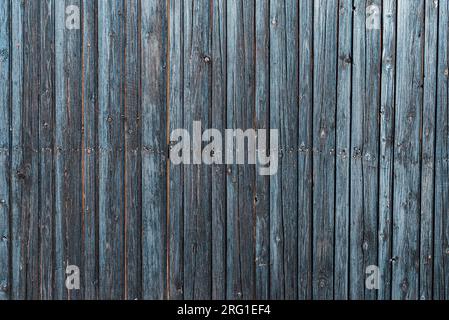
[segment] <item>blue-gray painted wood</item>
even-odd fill
[[[0,105],[2,106],[0,110],[0,300],[5,300],[9,298],[10,286],[9,270],[10,262],[9,250],[10,236],[10,217],[9,213],[10,201],[10,185],[9,181],[10,161],[10,108],[11,90],[10,67],[11,63],[10,32],[10,3],[5,1],[0,4]]]
[[[39,0],[9,0],[0,3],[0,299],[427,299],[449,298],[449,223],[448,42],[449,0],[278,0],[215,0],[210,2],[163,0]],[[259,176],[260,164],[175,165],[169,160],[170,132],[181,127],[191,131],[195,120],[202,121],[202,129],[280,129],[279,172],[272,176]],[[65,285],[67,264],[81,268],[81,290],[67,290]],[[365,285],[367,266],[379,265],[380,290],[369,290]],[[67,5],[80,6],[80,29],[66,28]],[[367,6],[377,5],[381,16],[380,30],[367,28]]]

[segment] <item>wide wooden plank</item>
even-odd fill
[[[402,0],[398,3],[397,26],[397,56],[395,130],[394,171],[393,220],[393,254],[396,258],[393,265],[392,288],[392,299],[417,299],[419,295],[419,237],[420,215],[420,157],[421,153],[420,140],[422,114],[423,80],[423,69],[424,1],[412,1]]]
[[[380,131],[379,136],[379,211],[378,238],[378,262],[380,277],[378,295],[378,299],[390,299],[391,295],[392,239],[393,180],[393,161],[394,139],[394,121],[395,99],[396,45],[396,1],[392,0],[384,0],[382,10],[382,37],[383,41],[381,87]]]
[[[350,239],[350,299],[373,299],[377,296],[375,290],[366,289],[365,282],[367,266],[377,265],[378,178],[378,162],[379,146],[378,148],[380,98],[381,30],[374,28],[370,29],[371,25],[367,21],[369,13],[374,20],[376,16],[380,19],[381,1],[354,0],[353,63],[353,69],[351,121],[351,173],[350,228],[351,232]]]
[[[279,161],[280,165],[278,173],[270,177],[270,278],[270,298],[275,299],[296,299],[297,295],[298,277],[297,219],[298,173],[298,155],[297,151],[298,139],[298,54],[299,50],[298,41],[298,3],[294,1],[270,1],[270,92],[270,129],[278,129],[280,137]]]
[[[167,184],[166,180],[167,166],[167,138],[166,134],[167,114],[167,89],[166,85],[167,71],[167,10],[165,2],[141,1],[141,30],[140,34],[141,48],[141,94],[142,112],[141,116],[142,180],[142,257],[143,287],[142,298],[147,299],[162,299],[167,297]]]
[[[337,12],[334,0],[314,1],[314,22],[313,26],[314,34],[314,49],[313,112],[313,217],[313,299],[332,299],[334,290],[334,225],[335,213],[334,209],[335,201],[335,139],[336,95],[337,65]]]
[[[298,299],[312,299],[312,251],[313,247],[312,236],[313,224],[312,226],[313,190],[312,154],[313,146],[313,68],[314,70],[313,61],[314,56],[313,51],[313,21],[314,9],[313,0],[304,0],[299,2],[299,80],[299,114],[298,125],[299,129],[298,140],[299,145],[298,164],[298,278]]]
[[[449,97],[448,93],[449,85],[448,79],[449,75],[448,65],[449,61],[449,53],[448,49],[449,31],[448,25],[449,17],[449,2],[439,2],[439,9],[438,51],[437,78],[437,101],[436,124],[435,180],[435,202],[434,206],[435,210],[434,223],[434,265],[433,288],[433,298],[439,300],[449,299],[449,241],[448,237],[449,231],[449,221],[448,217],[449,205],[449,144],[448,140],[449,132]]]
[[[121,299],[125,298],[124,267],[125,258],[124,245],[125,198],[124,167],[125,155],[124,151],[125,141],[124,123],[125,87],[125,75],[124,71],[125,57],[125,28],[124,1],[99,1],[98,6],[98,47],[99,69],[98,73],[99,97],[98,141],[99,145],[99,258],[99,273],[100,289],[99,296],[103,299]]]
[[[82,92],[81,88],[82,78],[79,67],[82,65],[81,30],[68,28],[66,22],[66,9],[70,4],[80,8],[80,1],[59,1],[55,6],[55,41],[56,45],[55,70],[56,101],[55,120],[55,203],[56,217],[55,224],[56,264],[55,287],[56,292],[55,299],[78,299],[82,298],[80,290],[68,290],[65,285],[66,267],[73,264],[81,269],[82,263],[82,249],[81,245],[82,225],[82,190],[81,186],[82,176],[82,154],[81,150],[82,144]]]
[[[244,164],[236,164],[237,153],[246,153],[246,150],[238,150],[234,147],[235,153],[234,164],[228,164],[227,193],[227,274],[227,299],[251,299],[255,293],[255,285],[254,229],[255,165],[249,165],[247,159]],[[227,110],[227,128],[245,130],[253,129],[254,113],[254,70],[252,62],[254,55],[254,17],[254,1],[233,0],[227,3]],[[249,158],[245,154],[245,159]]]
[[[97,29],[98,21],[97,15],[98,11],[97,1],[83,0],[82,7],[82,24],[83,28],[82,59],[82,122],[83,133],[82,148],[82,198],[83,226],[82,249],[83,256],[82,283],[82,288],[85,299],[98,299],[99,276],[98,272],[99,268],[97,256],[98,254],[98,150],[97,130],[98,126],[98,31]]]
[[[40,259],[40,275],[39,282],[41,299],[52,299],[54,296],[53,288],[54,274],[54,245],[53,241],[54,229],[54,218],[55,214],[54,205],[54,163],[53,159],[54,151],[54,121],[55,91],[54,76],[55,60],[54,47],[55,9],[53,0],[40,1],[40,11],[41,15],[40,28],[40,43],[41,47],[40,52],[40,95],[39,120],[40,124],[39,129],[40,155],[40,174],[39,178],[40,182],[39,221],[40,241],[39,245]]]
[[[351,130],[351,97],[352,75],[352,36],[353,0],[340,1],[339,14],[338,67],[336,126],[336,181],[335,198],[336,196],[335,213],[335,279],[334,298],[338,300],[348,299],[349,295],[349,241],[350,237],[349,233],[350,227],[350,176]]]
[[[426,300],[432,299],[433,295],[433,239],[434,195],[435,153],[436,96],[437,90],[437,72],[436,68],[437,64],[438,41],[438,5],[433,1],[426,0],[425,5],[425,28],[424,67],[424,91],[422,111],[421,148],[421,200],[420,256],[419,299]]]
[[[23,151],[21,161],[15,170],[17,177],[20,181],[20,197],[18,209],[21,216],[21,221],[19,234],[21,238],[19,242],[22,248],[22,274],[24,278],[25,292],[24,299],[39,299],[39,175],[39,128],[40,124],[39,113],[40,75],[40,27],[40,3],[33,1],[29,1],[22,4],[23,8],[22,14],[23,22],[23,100],[20,107],[22,112],[20,125],[22,132],[20,144]]]
[[[269,106],[269,81],[270,77],[269,70],[269,62],[270,57],[269,46],[270,32],[269,1],[265,0],[256,0],[255,5],[255,26],[256,30],[255,35],[255,119],[255,129],[269,129],[269,121],[270,117]],[[270,214],[270,177],[257,174],[261,168],[259,162],[256,166],[255,205],[255,214],[256,218],[255,225],[255,252],[256,288],[255,299],[269,299],[270,295],[270,278],[269,274],[270,270],[270,236],[269,232]]]
[[[2,106],[0,110],[0,300],[5,300],[9,298],[10,294],[10,284],[9,273],[10,267],[9,248],[10,240],[9,219],[10,203],[9,199],[10,189],[9,177],[10,159],[10,109],[11,89],[10,74],[11,50],[9,42],[11,37],[10,22],[10,3],[4,0],[0,5],[0,106]]]
[[[211,203],[211,167],[207,165],[201,165],[201,159],[197,159],[192,155],[192,164],[184,166],[184,281],[184,299],[210,299],[212,290],[211,264],[212,260],[211,231],[212,212]],[[183,92],[184,100],[184,122],[183,126],[193,138],[194,121],[201,121],[201,131],[210,128],[211,82],[211,42],[210,32],[212,23],[210,3],[184,1],[183,12],[184,74]],[[192,148],[201,143],[192,139]]]

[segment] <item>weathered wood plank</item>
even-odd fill
[[[334,210],[335,200],[335,130],[337,61],[337,13],[334,0],[314,1],[314,53],[313,108],[314,112],[313,119],[313,181],[314,185],[313,196],[313,299],[333,299],[334,275],[334,224],[335,214]]]
[[[212,187],[212,212],[212,298],[224,300],[226,296],[226,178],[226,166],[219,164],[212,164],[212,171],[211,179]],[[226,30],[226,8],[228,1],[224,0],[212,1],[212,49],[211,53],[212,67],[212,78],[211,127],[218,130],[223,133],[226,128],[226,73],[227,69],[226,62]]]
[[[83,255],[82,288],[85,299],[98,299],[99,274],[98,255],[98,159],[98,140],[97,136],[98,122],[98,34],[97,26],[98,24],[98,6],[96,1],[84,0],[82,4],[82,15],[83,35],[82,70],[83,74],[82,91],[83,128],[82,153],[82,192],[83,228],[82,249]]]
[[[23,149],[22,161],[16,171],[21,184],[21,198],[19,208],[22,220],[21,229],[21,244],[23,251],[23,262],[22,269],[25,274],[26,293],[25,294],[26,299],[39,299],[39,293],[39,180],[39,128],[40,124],[39,113],[40,79],[40,3],[35,1],[28,1],[23,3],[23,96],[21,125],[22,131],[22,138],[20,142]]]
[[[255,296],[255,284],[254,227],[255,166],[247,164],[247,159],[244,164],[236,164],[228,165],[227,194],[227,244],[228,248],[227,261],[227,299],[249,299]],[[254,64],[252,63],[254,55],[255,20],[254,11],[255,1],[234,0],[227,3],[227,110],[227,128],[245,130],[253,129],[254,113]],[[237,159],[237,152],[246,153],[246,150],[239,150],[235,151],[235,155]]]
[[[55,6],[55,41],[56,45],[55,70],[56,99],[55,122],[55,188],[56,192],[55,201],[56,218],[55,223],[56,266],[55,287],[56,292],[55,299],[78,299],[82,298],[80,290],[67,290],[65,285],[66,269],[67,265],[75,265],[82,268],[82,249],[81,245],[82,225],[82,190],[81,186],[82,176],[82,154],[81,150],[82,144],[82,92],[81,88],[82,78],[80,71],[82,63],[81,33],[80,29],[68,29],[66,23],[67,6],[73,5],[80,9],[81,1],[59,1]]]
[[[255,129],[261,129],[268,130],[270,117],[269,104],[269,82],[270,78],[269,69],[270,56],[269,47],[270,32],[269,1],[265,0],[256,0],[255,5],[255,26],[256,30],[255,37]],[[255,299],[269,299],[270,295],[270,250],[270,180],[269,176],[261,176],[258,173],[262,166],[258,163],[256,166],[255,207],[255,214],[256,218],[255,225],[255,239],[256,287]]]
[[[141,121],[142,131],[141,143],[142,147],[142,254],[143,289],[142,297],[146,299],[162,299],[167,297],[167,189],[166,175],[167,167],[167,139],[166,135],[167,107],[167,89],[166,85],[167,71],[167,10],[165,2],[141,1],[141,7],[141,70],[142,117]]]
[[[140,11],[140,2],[137,0],[125,0],[126,33],[125,62],[124,62],[126,82],[125,83],[125,101],[124,106],[125,128],[125,200],[125,271],[125,298],[129,300],[140,299],[142,282],[141,276],[142,272],[141,267],[141,244],[140,240],[141,222],[141,158],[141,147],[140,142],[141,134],[140,117],[141,113],[140,94],[140,31],[139,27]]]
[[[178,300],[183,298],[184,280],[183,274],[184,242],[184,229],[183,166],[170,164],[169,181],[169,269],[169,299]],[[169,16],[169,40],[169,95],[169,126],[170,132],[183,128],[183,113],[184,67],[183,20],[182,21],[183,7],[183,1],[170,1]],[[170,144],[176,143],[179,141],[170,141]]]
[[[436,113],[437,73],[436,73],[438,45],[438,2],[427,0],[425,2],[425,33],[424,37],[425,41],[424,56],[424,91],[422,113],[421,150],[421,200],[420,256],[419,299],[426,300],[432,299],[433,293],[433,236],[434,198],[435,142],[435,121]]]
[[[394,132],[395,96],[396,49],[396,19],[397,13],[395,0],[384,0],[382,10],[382,39],[383,39],[381,91],[380,127],[379,138],[380,142],[379,165],[379,193],[378,258],[378,262],[380,277],[380,287],[378,293],[378,299],[390,299],[391,295],[392,237],[393,182],[393,166]]]
[[[420,215],[420,139],[422,112],[423,72],[424,5],[424,1],[412,1],[402,0],[398,2],[397,29],[397,56],[395,132],[394,169],[393,222],[393,253],[397,258],[393,265],[392,299],[417,299],[419,295],[419,237]]]
[[[298,175],[298,155],[297,151],[298,141],[298,51],[298,3],[294,1],[270,1],[270,92],[270,129],[279,129],[280,137],[280,167],[278,173],[270,178],[270,256],[271,260],[270,281],[271,299],[296,299],[297,295],[298,277],[297,219]]]
[[[312,223],[313,193],[312,169],[313,131],[313,68],[314,70],[313,61],[314,56],[313,49],[313,25],[314,6],[312,0],[303,0],[299,2],[299,73],[299,136],[298,141],[299,145],[298,168],[298,271],[298,299],[312,299],[312,251],[313,247],[312,236],[313,227]]]
[[[210,299],[212,290],[211,265],[212,261],[211,230],[212,213],[211,202],[211,166],[194,164],[202,160],[192,156],[193,165],[184,166],[184,280],[184,299]],[[211,82],[211,38],[210,34],[212,23],[210,14],[211,10],[210,3],[184,1],[183,13],[184,39],[184,123],[183,127],[193,136],[194,121],[201,121],[203,130],[210,128]],[[193,149],[198,141],[193,141]]]
[[[368,12],[375,20],[376,14],[380,20],[381,8],[380,1],[354,0],[353,65],[352,99],[351,118],[351,175],[350,228],[351,232],[350,241],[350,299],[374,299],[376,295],[376,290],[367,290],[365,286],[366,268],[371,265],[377,265],[378,181],[378,162],[379,146],[378,148],[380,96],[381,33],[380,29],[368,29]]]
[[[54,113],[55,99],[54,70],[55,66],[54,53],[54,47],[55,9],[53,0],[40,1],[40,10],[41,14],[40,27],[41,34],[40,39],[41,50],[40,55],[40,95],[39,120],[40,164],[40,177],[39,227],[40,237],[39,249],[41,259],[39,268],[40,274],[39,285],[40,283],[40,299],[48,300],[54,297],[53,287],[54,265],[54,245],[53,241],[54,229],[54,218],[55,214],[54,205],[54,163],[53,159],[54,151]]]
[[[23,82],[23,57],[24,53],[23,40],[23,8],[20,0],[11,0],[11,48],[12,52],[11,59],[11,76],[12,82],[11,91],[11,130],[11,170],[10,174],[11,188],[11,269],[12,273],[11,286],[11,299],[25,299],[26,287],[25,283],[26,275],[26,271],[24,270],[25,252],[22,242],[23,235],[22,232],[25,222],[22,216],[21,202],[22,194],[22,179],[17,175],[23,158],[22,135],[23,137],[22,126]]]
[[[335,222],[335,262],[334,299],[339,300],[348,299],[349,295],[349,242],[350,236],[349,232],[350,228],[350,165],[351,131],[351,108],[352,64],[353,5],[353,0],[340,1],[339,10],[338,68],[337,97],[336,126],[336,157]]]
[[[449,185],[448,181],[449,173],[449,106],[449,86],[448,79],[449,71],[448,67],[449,63],[449,53],[448,49],[449,31],[448,25],[449,19],[449,2],[439,1],[438,59],[437,70],[437,105],[436,128],[435,179],[435,190],[434,245],[434,265],[433,298],[439,300],[449,299],[449,236],[449,221],[448,217],[449,207]]]
[[[99,1],[98,8],[99,18],[98,22],[99,88],[99,108],[98,131],[99,153],[99,255],[100,299],[121,299],[125,298],[124,273],[124,247],[124,217],[125,207],[124,162],[125,158],[124,154],[125,136],[124,128],[125,80],[124,68],[125,60],[125,32],[124,1]]]
[[[3,1],[0,5],[0,107],[1,105],[0,114],[0,300],[7,300],[10,296],[10,281],[9,277],[10,263],[9,251],[10,237],[9,222],[10,200],[10,185],[9,181],[10,161],[10,107],[11,91],[10,66],[11,60],[10,35],[10,5],[9,1]]]

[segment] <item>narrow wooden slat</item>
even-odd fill
[[[10,268],[9,247],[10,241],[9,218],[9,211],[10,204],[9,199],[10,185],[9,181],[10,159],[10,107],[9,109],[11,95],[10,86],[10,66],[11,60],[10,35],[10,3],[4,0],[0,5],[0,105],[2,106],[0,112],[0,300],[7,300],[10,296],[10,285],[9,272]]]
[[[422,112],[423,117],[422,121],[421,160],[421,202],[420,259],[419,298],[423,300],[428,300],[432,298],[433,294],[433,232],[434,200],[434,181],[435,159],[435,130],[437,79],[437,73],[436,73],[438,45],[437,39],[438,25],[438,4],[434,1],[426,0],[425,5],[425,42],[424,55],[424,92]]]
[[[23,2],[23,88],[27,89],[23,91],[22,116],[21,120],[22,138],[20,142],[23,152],[21,162],[16,170],[20,183],[22,193],[19,207],[19,211],[22,219],[20,244],[23,251],[23,261],[22,269],[25,274],[26,299],[39,299],[39,293],[39,180],[39,128],[40,124],[39,113],[40,78],[40,3],[35,1]]]
[[[248,165],[247,159],[244,164],[228,164],[227,193],[227,267],[227,299],[251,299],[255,292],[255,278],[254,233],[255,229],[254,222],[255,165]],[[248,1],[238,0],[227,2],[227,128],[245,130],[254,128],[254,64],[252,63],[254,55],[254,9],[255,1]],[[246,153],[246,149],[237,151]]]
[[[169,197],[170,197],[169,232],[169,298],[175,300],[182,299],[184,286],[183,267],[184,232],[183,187],[183,166],[170,164]],[[183,1],[170,1],[169,16],[169,36],[170,40],[169,55],[170,64],[169,85],[170,87],[169,92],[170,96],[169,105],[169,126],[170,132],[183,128],[183,89],[184,69],[183,22],[182,18],[183,10]],[[170,141],[170,143],[177,143],[177,141]]]
[[[272,299],[296,299],[297,295],[298,275],[297,221],[298,171],[298,156],[297,152],[298,138],[298,49],[298,5],[296,1],[270,1],[270,8],[270,125],[270,129],[279,129],[280,139],[279,161],[280,165],[279,172],[270,178],[270,252],[271,266],[270,275],[270,295]]]
[[[337,158],[336,159],[336,188],[335,193],[336,200],[335,211],[335,263],[334,298],[338,300],[348,299],[349,295],[349,253],[350,203],[350,179],[351,107],[352,63],[352,34],[353,0],[340,1],[339,12],[338,67],[337,100],[336,129]]]
[[[449,144],[448,140],[449,134],[449,90],[449,85],[448,81],[449,75],[449,53],[448,49],[449,41],[449,30],[448,26],[449,18],[449,2],[439,1],[438,59],[437,70],[437,102],[436,125],[435,181],[435,200],[434,235],[434,259],[433,298],[439,300],[449,299],[449,241],[448,237],[449,229],[449,221],[448,217],[449,205],[449,186],[448,182],[449,170]]]
[[[99,277],[98,272],[98,201],[98,145],[97,135],[98,121],[98,40],[97,25],[98,21],[97,16],[98,9],[97,2],[89,0],[83,0],[82,7],[82,23],[83,27],[82,60],[82,105],[83,115],[82,166],[83,218],[83,226],[82,249],[83,255],[82,288],[85,299],[98,299],[98,294]]]
[[[314,1],[314,49],[313,114],[313,180],[314,184],[313,197],[313,299],[333,299],[334,265],[334,220],[335,216],[334,207],[335,197],[334,193],[335,183],[335,129],[337,61],[337,13],[334,0]]]
[[[269,108],[269,82],[270,78],[269,69],[270,54],[269,50],[270,28],[269,23],[270,19],[269,14],[269,1],[265,0],[256,0],[255,5],[255,26],[256,30],[255,39],[256,43],[255,54],[255,129],[261,129],[268,130],[270,117]],[[262,176],[257,173],[260,172],[261,167],[258,163],[256,167],[255,212],[256,217],[255,226],[255,243],[256,249],[255,253],[256,271],[256,290],[255,299],[269,299],[270,295],[270,278],[269,274],[270,266],[270,225],[270,193],[269,176]]]
[[[167,148],[166,128],[167,116],[167,89],[166,85],[167,51],[167,10],[165,2],[141,1],[141,73],[142,113],[141,117],[142,135],[141,139],[142,149],[142,254],[143,289],[142,296],[145,299],[162,299],[167,297],[167,186],[166,180],[167,160],[166,152]]]
[[[41,35],[40,39],[41,43],[40,62],[40,97],[39,120],[40,162],[40,194],[39,215],[40,241],[39,246],[41,259],[39,268],[40,274],[40,298],[45,300],[52,299],[54,295],[53,289],[54,263],[54,245],[53,241],[54,229],[54,218],[55,214],[54,205],[54,163],[53,159],[54,143],[54,108],[55,104],[54,79],[54,29],[55,27],[54,4],[53,0],[40,1],[41,24],[40,25]]]
[[[141,275],[141,244],[140,240],[141,222],[141,158],[140,139],[141,135],[140,116],[141,112],[140,103],[140,35],[139,25],[140,13],[140,2],[137,0],[125,0],[126,26],[126,36],[125,59],[124,66],[126,70],[125,97],[124,115],[125,121],[125,210],[125,298],[131,300],[140,299],[142,282]]]
[[[24,55],[23,38],[23,8],[20,0],[11,0],[11,48],[12,52],[11,59],[11,77],[12,81],[11,110],[11,146],[11,170],[10,174],[11,188],[11,269],[12,273],[11,286],[11,299],[25,299],[26,287],[25,283],[26,275],[26,270],[24,270],[25,252],[22,242],[23,236],[22,232],[25,222],[22,216],[22,180],[17,174],[22,162],[24,151],[21,143],[23,135],[22,127],[23,82],[23,59]]]
[[[379,134],[380,145],[379,164],[379,209],[378,242],[378,261],[380,280],[380,287],[378,293],[378,299],[390,299],[391,295],[392,229],[393,187],[393,166],[394,132],[395,94],[396,50],[396,1],[390,0],[384,0],[382,10],[382,37],[383,41],[381,87],[380,131]]]
[[[99,255],[100,299],[121,299],[125,298],[124,275],[124,228],[125,214],[124,197],[125,193],[124,176],[124,154],[125,136],[124,132],[125,76],[124,70],[125,58],[125,14],[123,1],[99,1],[98,12],[99,18],[98,22],[99,94],[99,109],[98,130],[99,152]]]
[[[211,223],[212,216],[211,207],[211,167],[204,165],[189,165],[184,167],[184,280],[184,299],[210,299],[212,291],[211,265],[212,261],[211,232],[212,228]],[[183,128],[187,129],[193,138],[193,121],[202,121],[202,131],[210,127],[211,85],[211,41],[210,32],[211,28],[210,3],[184,1],[183,13],[184,47],[184,123]]]
[[[350,295],[351,299],[372,299],[376,297],[376,291],[371,289],[365,289],[366,267],[377,264],[378,182],[378,156],[379,152],[378,141],[379,127],[380,79],[381,31],[377,29],[368,29],[367,17],[367,6],[376,7],[380,16],[381,5],[380,1],[354,0],[353,68],[351,127],[351,177],[350,226],[351,233],[350,240]],[[370,13],[374,15],[374,8]]]
[[[55,177],[55,188],[56,192],[55,199],[56,217],[55,224],[56,266],[55,287],[57,299],[78,299],[82,298],[80,290],[67,290],[65,285],[66,269],[67,265],[75,265],[80,268],[82,267],[81,237],[82,233],[82,190],[81,186],[82,176],[82,154],[81,150],[82,144],[82,93],[81,89],[82,77],[80,70],[82,65],[81,48],[81,29],[67,29],[66,22],[66,8],[70,5],[74,5],[81,9],[81,1],[61,1],[55,4],[56,34],[55,80],[56,88],[55,132],[55,160],[56,164]]]
[[[397,37],[397,61],[395,127],[394,171],[393,220],[393,253],[396,258],[393,266],[392,287],[392,299],[417,299],[419,295],[419,237],[420,215],[420,137],[422,113],[423,71],[424,7],[424,1],[414,1],[400,0],[398,4]]]
[[[226,296],[226,166],[219,164],[212,165],[212,174],[211,178],[212,188],[212,274],[212,298],[223,300]],[[218,130],[223,133],[226,126],[226,38],[226,12],[227,0],[212,1],[212,49],[211,53],[212,65],[212,82],[211,127]]]
[[[313,72],[314,68],[313,61],[314,57],[313,44],[314,9],[313,0],[301,0],[299,4],[299,83],[299,118],[298,123],[299,129],[298,182],[298,274],[298,299],[312,299],[312,251],[313,247],[312,236],[313,225],[312,210],[313,206],[312,181],[313,171],[312,173],[313,127]]]

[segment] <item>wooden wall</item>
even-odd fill
[[[1,0],[0,5],[0,299],[449,299],[449,0]],[[255,165],[174,165],[169,161],[170,132],[178,128],[192,129],[193,121],[201,120],[203,128],[280,129],[279,172],[272,176],[260,176]],[[66,290],[66,265],[78,265],[81,273],[81,290]],[[377,264],[381,277],[378,291],[365,288],[366,267]],[[80,28],[66,27],[68,5],[80,8]],[[367,6],[379,7],[380,29],[367,28]]]

